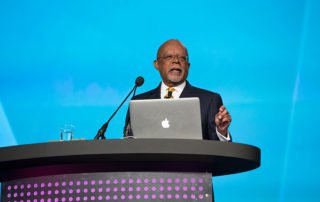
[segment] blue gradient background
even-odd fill
[[[178,38],[188,47],[191,63],[189,81],[194,85],[220,93],[233,118],[231,129],[234,141],[259,146],[262,151],[261,168],[250,172],[214,178],[215,196],[217,201],[291,201],[320,201],[319,146],[320,137],[318,131],[320,74],[320,2],[316,0],[226,0],[170,1],[166,0],[146,1],[20,1],[0,0],[0,146],[6,146],[45,142],[59,139],[59,128],[67,122],[76,125],[75,138],[92,139],[98,129],[111,114],[132,87],[136,76],[141,75],[145,77],[145,85],[138,90],[138,94],[156,86],[161,79],[152,65],[158,46],[167,39]],[[127,103],[111,123],[107,133],[108,138],[121,138]]]

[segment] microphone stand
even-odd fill
[[[119,106],[116,110],[111,116],[105,124],[98,130],[97,134],[94,138],[94,140],[102,139],[106,139],[105,135],[104,135],[108,126],[108,125],[111,120],[115,115],[121,107],[131,94],[134,90],[135,91],[138,86],[137,84],[136,84],[126,97]]]

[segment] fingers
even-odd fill
[[[219,109],[219,112],[221,112],[225,110],[226,110],[225,106],[222,105]]]
[[[230,115],[228,115],[226,116],[221,119],[217,118],[219,119],[216,119],[216,125],[219,127],[224,127],[225,125],[229,125],[230,124],[232,120]]]
[[[232,120],[230,115],[228,115],[224,117],[221,121],[221,123],[231,122]]]
[[[219,129],[223,130],[227,130],[232,120],[231,116],[228,111],[224,106],[221,106],[219,109],[219,110],[215,117],[215,121],[216,125],[218,128]]]
[[[219,111],[221,111],[226,110],[225,106],[223,105],[221,105],[219,109]]]
[[[216,114],[218,114],[218,118],[221,120],[228,115],[229,115],[229,113],[226,108],[222,105],[219,109],[219,112]]]

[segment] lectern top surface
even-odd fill
[[[256,168],[260,166],[260,149],[253,146],[243,144],[205,140],[151,139],[124,139],[126,140],[84,141],[57,142],[14,146],[10,147],[0,148],[0,181],[29,176],[28,177],[60,174],[65,173],[101,172],[132,171],[157,171],[180,172],[208,172],[215,176],[224,175],[248,171]]]

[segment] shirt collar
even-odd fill
[[[186,85],[186,81],[183,82],[183,83],[177,86],[174,86],[175,92],[174,90],[174,95],[177,95],[173,97],[180,97],[181,94]],[[161,85],[161,98],[165,97],[163,96],[166,95],[167,92],[165,91],[169,88],[162,80]]]

